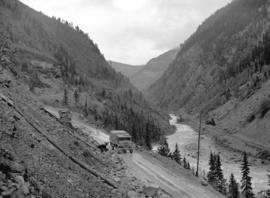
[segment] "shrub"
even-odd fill
[[[264,99],[261,103],[259,107],[258,112],[260,118],[263,118],[270,109],[270,99],[268,98],[269,99]]]
[[[255,119],[255,115],[251,114],[247,117],[246,121],[249,123],[250,123]]]

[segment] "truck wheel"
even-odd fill
[[[133,153],[133,149],[130,149],[130,153]]]

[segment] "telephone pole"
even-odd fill
[[[200,122],[199,127],[198,140],[198,144],[197,159],[197,166],[196,173],[196,177],[198,177],[199,173],[198,175],[199,168],[199,164],[200,150],[200,142],[201,130],[201,126],[202,112],[200,112]]]

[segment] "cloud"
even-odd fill
[[[85,32],[89,33],[90,37],[97,43],[100,49],[107,59],[132,64],[144,64],[150,59],[168,50],[177,46],[190,36],[203,21],[207,17],[232,0],[138,0],[48,0],[21,0],[31,7],[48,15],[53,16],[60,17],[73,23],[80,26]]]

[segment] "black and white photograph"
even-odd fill
[[[270,0],[0,0],[0,198],[270,198]]]

